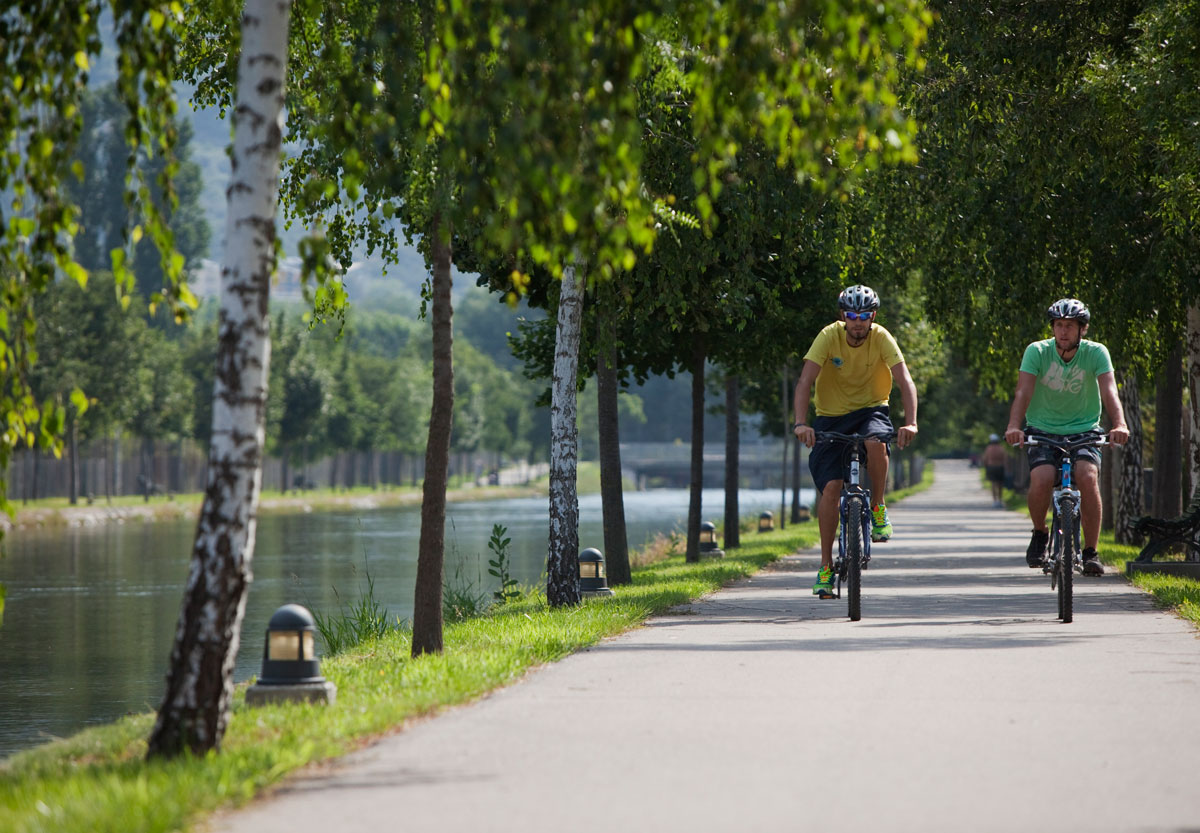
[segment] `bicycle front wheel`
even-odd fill
[[[1059,617],[1064,624],[1073,622],[1073,582],[1076,538],[1075,529],[1079,522],[1078,511],[1072,500],[1064,499],[1062,503],[1060,522],[1061,552],[1057,563],[1059,600]]]
[[[861,617],[861,573],[863,553],[863,520],[865,508],[862,499],[857,497],[847,498],[845,519],[847,572],[847,588],[849,617],[851,621],[859,621]]]

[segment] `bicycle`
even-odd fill
[[[839,550],[833,566],[837,580],[835,597],[841,599],[841,586],[844,581],[847,586],[849,619],[853,621],[861,620],[861,572],[869,567],[871,532],[870,494],[860,483],[861,460],[865,457],[865,441],[874,439],[887,444],[896,436],[894,431],[863,434],[845,434],[829,431],[816,431],[815,436],[816,442],[845,442],[848,447],[845,453],[843,481],[839,506],[840,519]]]
[[[1081,448],[1108,445],[1106,435],[1097,431],[1068,438],[1063,442],[1054,442],[1042,434],[1026,434],[1025,444],[1033,446],[1041,445],[1056,450],[1061,456],[1056,484],[1052,496],[1051,535],[1046,557],[1042,572],[1051,576],[1051,590],[1058,590],[1058,617],[1065,624],[1073,622],[1073,574],[1083,572],[1080,524],[1080,491],[1074,487],[1072,479],[1074,452]]]

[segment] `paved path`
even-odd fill
[[[1029,525],[1019,514],[993,510],[975,471],[956,461],[939,461],[934,488],[894,508],[895,540],[877,547],[864,581],[863,621],[848,622],[843,601],[818,602],[809,592],[818,558],[809,551],[625,636],[576,654],[472,705],[425,720],[214,823],[229,833],[426,831],[430,833],[622,831],[971,831],[1200,831],[1200,641],[1192,627],[1161,611],[1117,575],[1077,582],[1074,624],[1059,624],[1048,580],[1023,565]]]

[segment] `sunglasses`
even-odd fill
[[[865,321],[870,320],[874,317],[875,313],[870,311],[866,312],[857,313],[850,311],[844,311],[845,318],[850,321],[861,320]]]

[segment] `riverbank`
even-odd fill
[[[322,674],[337,685],[337,703],[328,707],[288,704],[246,708],[243,685],[238,687],[230,723],[219,755],[184,757],[171,763],[143,761],[153,713],[134,715],[16,755],[0,765],[0,829],[17,833],[111,830],[153,832],[188,829],[217,807],[241,804],[297,768],[339,756],[419,718],[471,700],[517,679],[530,670],[639,625],[648,617],[693,600],[752,573],[789,552],[811,545],[818,535],[814,522],[746,538],[746,544],[725,557],[687,565],[677,551],[667,559],[635,569],[633,585],[615,588],[614,598],[586,601],[577,607],[551,608],[540,591],[474,618],[445,625],[445,653],[411,658],[411,633],[403,629],[321,662]]]
[[[238,686],[230,725],[220,754],[165,763],[143,761],[153,713],[138,714],[17,754],[0,765],[0,830],[16,833],[112,830],[149,832],[188,829],[218,807],[241,804],[299,767],[340,756],[419,718],[471,700],[521,677],[529,670],[636,627],[650,617],[707,594],[791,552],[811,546],[817,538],[816,523],[804,523],[767,533],[743,536],[743,545],[721,558],[686,565],[680,554],[682,539],[664,535],[653,549],[634,556],[634,584],[616,588],[613,599],[587,601],[577,607],[550,609],[539,591],[475,618],[446,624],[444,654],[411,658],[411,633],[401,630],[322,662],[321,672],[339,687],[335,706],[280,705],[248,710],[243,703],[244,686]],[[743,522],[749,527],[758,519],[748,516]],[[915,489],[892,495],[892,501]],[[932,479],[931,466],[923,487]]]
[[[112,500],[71,506],[62,498],[37,501],[30,505],[17,505],[15,519],[0,513],[0,531],[56,527],[81,527],[114,523],[143,522],[196,518],[203,500],[200,492],[166,497],[156,496],[147,501],[137,496],[124,496]],[[260,497],[259,512],[265,514],[371,510],[388,507],[420,505],[423,491],[418,486],[383,489],[316,489],[284,493],[266,492]],[[548,494],[548,477],[542,476],[525,485],[503,486],[478,486],[470,482],[447,490],[447,502],[458,502],[544,496]],[[599,491],[598,463],[585,463],[579,465],[579,492],[584,495]]]

